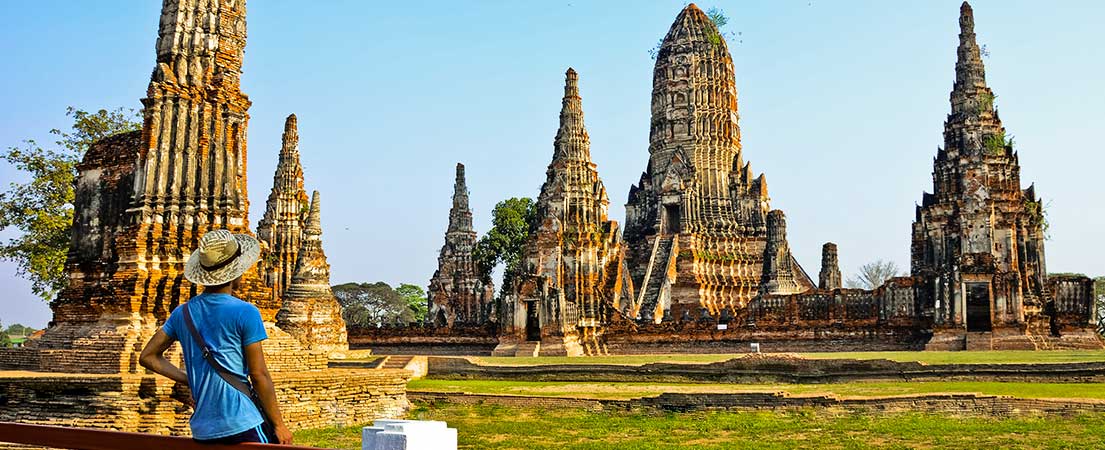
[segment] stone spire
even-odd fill
[[[322,247],[320,212],[320,194],[314,190],[304,225],[302,238],[294,273],[284,295],[282,307],[276,317],[278,326],[296,338],[308,349],[339,353],[348,350],[346,327],[341,315],[341,309],[330,287],[330,267]]]
[[[767,227],[768,233],[763,259],[761,292],[768,294],[785,294],[796,293],[801,290],[795,280],[795,264],[786,239],[786,223],[785,214],[780,210],[771,210],[767,218]]]
[[[1021,329],[1032,316],[1038,317],[1045,292],[1044,241],[1039,203],[1032,188],[1021,190],[1019,161],[994,106],[994,94],[986,83],[981,53],[976,41],[974,13],[965,1],[960,8],[959,22],[960,28],[954,84],[950,94],[951,111],[944,122],[943,145],[934,158],[932,194],[924,193],[913,224],[911,252],[911,274],[922,279],[924,307],[934,309],[934,330],[955,333],[1005,327]]]
[[[453,199],[444,243],[438,258],[439,266],[430,281],[429,290],[429,310],[428,319],[437,327],[452,327],[456,325],[481,325],[486,323],[491,316],[492,299],[494,288],[490,281],[481,276],[472,254],[475,248],[477,234],[474,229],[472,213],[469,207],[469,194],[466,184],[465,165],[457,163]]]
[[[570,68],[566,71],[565,78],[564,94],[560,116],[560,125],[554,143],[554,159],[558,160],[569,159],[581,161],[590,161],[589,144],[589,137],[585,128],[584,123],[581,98],[579,94],[578,81],[578,75],[574,69]]]
[[[449,216],[449,224],[447,232],[475,236],[475,232],[473,226],[473,216],[469,206],[469,193],[466,184],[465,166],[459,162],[456,167],[456,175],[454,187],[453,201]]]
[[[842,276],[839,268],[838,257],[838,251],[836,243],[824,243],[822,251],[821,268],[819,276],[819,289],[826,290],[839,289],[842,285]]]
[[[302,232],[303,224],[309,203],[304,186],[304,177],[298,146],[299,138],[295,113],[286,118],[278,164],[274,176],[273,186],[267,201],[264,215],[258,224],[257,235],[259,240],[267,244],[266,257],[262,259],[261,270],[266,284],[272,287],[274,295],[278,297],[282,295],[289,284],[294,273]]]
[[[608,219],[608,198],[595,164],[591,161],[588,135],[584,125],[577,71],[570,68],[565,73],[564,94],[557,132],[553,142],[553,154],[536,205],[538,227],[526,245],[521,272],[509,288],[511,301],[504,305],[501,346],[511,346],[525,338],[527,308],[538,308],[531,313],[539,317],[541,330],[529,330],[541,335],[542,353],[575,355],[598,350],[592,329],[605,320],[606,306],[616,304],[621,284],[613,280],[623,275],[618,224]],[[542,285],[541,293],[529,288]]]

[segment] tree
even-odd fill
[[[1095,303],[1097,315],[1097,330],[1100,335],[1105,336],[1105,276],[1098,276],[1093,279],[1094,281]]]
[[[11,347],[11,342],[10,338],[7,333],[3,331],[3,327],[0,323],[0,348],[4,348]]]
[[[48,302],[66,283],[64,265],[71,238],[73,215],[74,183],[76,176],[76,166],[91,144],[110,135],[136,130],[141,126],[134,111],[119,108],[112,111],[102,110],[92,113],[69,107],[65,114],[73,119],[72,129],[68,132],[54,129],[49,132],[58,138],[55,148],[42,148],[35,140],[24,140],[22,147],[9,147],[0,158],[30,176],[30,181],[24,183],[12,182],[6,192],[0,193],[0,229],[15,228],[21,231],[20,236],[0,245],[0,258],[16,262],[17,274],[31,281],[33,292]]]
[[[420,286],[408,284],[402,284],[395,290],[399,296],[404,299],[409,308],[412,312],[414,322],[424,322],[428,312],[428,302],[425,290]]]
[[[342,309],[342,315],[347,324],[363,327],[380,327],[386,325],[406,325],[414,320],[414,313],[400,294],[384,281],[374,283],[348,283],[331,287]]]
[[[36,330],[30,327],[20,324],[16,323],[8,327],[4,332],[10,336],[20,336],[24,337],[28,336],[38,330]]]
[[[492,271],[501,263],[505,266],[501,292],[505,292],[520,269],[525,245],[533,233],[537,215],[535,202],[529,198],[511,198],[498,203],[493,210],[492,227],[477,243],[473,253],[482,275],[486,280],[490,280]]]
[[[871,290],[875,289],[883,285],[889,279],[899,275],[900,270],[896,264],[892,261],[880,259],[873,262],[863,265],[857,275],[849,278],[846,282],[847,288],[857,288]]]

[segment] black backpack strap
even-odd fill
[[[241,392],[249,398],[253,399],[253,391],[252,387],[228,369],[219,363],[215,357],[214,353],[196,327],[190,313],[189,305],[186,302],[183,306],[183,317],[192,337],[201,348],[203,357],[219,376],[234,388]]]

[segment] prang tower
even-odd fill
[[[924,194],[913,224],[911,254],[911,273],[923,280],[919,291],[933,314],[934,336],[930,346],[937,347],[963,339],[964,332],[991,332],[1009,335],[1004,340],[1023,339],[1025,348],[1035,348],[1026,336],[1030,323],[1043,312],[1047,296],[1045,289],[1044,238],[1041,203],[1035,196],[1034,188],[1021,189],[1018,155],[1013,149],[994,105],[994,96],[987,84],[974,29],[973,9],[965,1],[961,7],[959,20],[960,28],[955,81],[950,95],[951,111],[945,122],[943,148],[938,148],[933,171],[934,192]]]
[[[637,184],[631,188],[626,209],[625,241],[628,246],[628,265],[638,291],[639,318],[657,321],[667,313],[676,318],[684,311],[705,308],[717,316],[723,308],[738,309],[759,293],[792,293],[814,288],[814,284],[788,252],[783,229],[773,234],[783,239],[768,249],[769,225],[786,226],[782,220],[768,221],[770,209],[765,176],[756,176],[742,157],[733,62],[724,39],[713,21],[692,3],[680,13],[659,47],[654,70],[648,166]],[[790,273],[763,274],[764,267],[786,270]],[[786,261],[764,261],[766,253],[769,259],[781,257]]]
[[[536,220],[534,232],[526,245],[521,272],[511,289],[510,301],[503,305],[502,332],[496,354],[571,356],[602,353],[598,334],[627,288],[623,282],[624,262],[618,223],[608,219],[608,195],[591,158],[589,136],[586,130],[576,71],[570,68],[566,71],[559,125],[553,144],[554,152],[536,203]]]
[[[473,217],[469,204],[469,194],[466,184],[465,165],[457,163],[453,202],[449,215],[449,222],[445,236],[445,241],[438,258],[439,265],[429,283],[428,319],[437,327],[471,326],[484,325],[491,319],[494,293],[494,284],[481,275],[473,256],[477,239],[473,224]]]

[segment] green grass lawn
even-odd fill
[[[866,397],[911,394],[960,392],[1010,396],[1026,398],[1060,398],[1105,399],[1105,383],[1048,383],[956,381],[936,382],[862,382],[819,384],[696,384],[664,383],[582,382],[543,382],[488,380],[441,380],[424,379],[410,381],[408,390],[443,392],[461,392],[479,394],[501,394],[535,396],[576,397],[602,399],[626,399],[657,395],[665,392],[676,393],[786,392],[796,395],[831,394],[844,397]]]
[[[503,449],[562,450],[587,449],[722,449],[745,448],[769,449],[810,448],[839,449],[895,448],[985,449],[1014,448],[1057,449],[1080,449],[1105,448],[1105,414],[1085,414],[1066,417],[1061,416],[1000,418],[971,418],[912,413],[892,413],[876,415],[837,414],[810,411],[662,413],[503,407],[488,405],[433,405],[419,404],[410,414],[413,419],[445,421],[459,432],[460,448],[487,450]],[[333,448],[360,448],[360,430],[356,427],[296,432],[296,444]]]
[[[1004,363],[1052,363],[1075,362],[1105,362],[1105,350],[1073,350],[1071,351],[991,351],[969,352],[854,352],[798,353],[799,356],[812,359],[887,359],[895,361],[917,361],[929,364]],[[636,355],[580,357],[481,357],[472,359],[480,363],[498,365],[582,364],[605,364],[638,365],[656,362],[681,363],[711,363],[744,356],[747,354],[680,354],[678,355]]]

